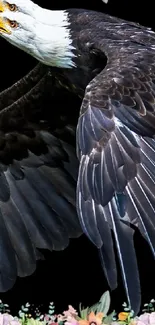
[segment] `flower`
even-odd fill
[[[69,316],[67,318],[67,322],[66,320],[65,325],[78,325],[78,322],[75,317]]]
[[[78,314],[76,310],[70,305],[68,306],[68,310],[63,312],[64,316],[67,318],[69,316],[76,317]]]
[[[5,313],[4,314],[0,313],[0,325],[21,325],[21,323],[19,321],[9,314]]]
[[[155,312],[151,312],[153,313],[145,313],[139,316],[137,319],[136,325],[155,325]]]
[[[100,312],[95,315],[94,311],[93,313],[92,311],[88,316],[86,320],[82,319],[81,319],[78,321],[79,325],[100,325],[102,324],[102,320],[104,316],[104,314]]]
[[[127,312],[120,312],[118,315],[118,319],[119,321],[123,321],[127,320],[127,319],[129,315],[129,313]]]
[[[70,313],[71,314],[74,316],[78,315],[78,312],[70,305],[69,304],[69,309],[68,310]]]
[[[78,314],[76,310],[70,305],[68,307],[68,310],[63,312],[63,315],[60,314],[57,316],[58,322],[62,322],[66,321],[70,323],[71,323],[70,321],[72,317],[72,322],[74,318],[74,321],[76,321],[76,317]]]

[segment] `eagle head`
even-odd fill
[[[0,35],[12,44],[28,53],[46,65],[69,68],[75,65],[72,59],[74,56],[73,51],[72,40],[70,36],[70,30],[67,12],[62,10],[58,11],[47,10],[37,5],[30,0],[0,0]]]

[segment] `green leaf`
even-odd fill
[[[21,318],[25,317],[25,313],[23,313],[20,309],[19,314],[20,319]]]
[[[31,318],[27,320],[27,325],[45,325],[45,322],[44,321],[40,321],[36,319],[32,318]]]
[[[97,313],[100,312],[104,313],[104,315],[107,315],[108,311],[109,311],[111,299],[110,300],[110,295],[109,291],[106,291],[101,297],[99,301],[98,306],[96,311]]]
[[[113,319],[116,314],[115,309],[113,312],[104,318],[104,324],[111,324],[113,321]]]
[[[53,310],[49,310],[48,314],[49,312],[49,315],[51,315],[55,312]]]
[[[81,303],[79,306],[79,310],[81,318],[83,319],[87,319],[87,316],[89,312],[89,307],[88,307],[84,309],[81,308]]]
[[[92,312],[96,313],[98,307],[98,303],[95,304],[89,308],[89,311],[94,311]]]
[[[135,313],[134,310],[131,309],[130,312],[130,318],[133,318]]]
[[[65,322],[61,321],[57,323],[60,325],[64,325],[64,323]]]
[[[84,309],[81,311],[81,316],[83,319],[87,319],[87,315],[88,315],[89,308],[88,307]]]

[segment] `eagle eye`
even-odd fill
[[[8,2],[9,10],[12,11],[16,11],[17,10],[17,6],[14,4],[9,4]]]
[[[18,27],[18,23],[16,21],[12,20],[8,20],[9,24],[11,28],[15,28]]]

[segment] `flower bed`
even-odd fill
[[[30,309],[30,304],[28,303],[24,306],[22,306],[18,313],[18,316],[12,316],[10,313],[9,307],[7,304],[3,304],[0,300],[0,325],[103,325],[107,324],[112,325],[155,325],[155,313],[153,305],[155,301],[153,298],[149,304],[144,305],[143,313],[138,316],[134,316],[134,312],[128,307],[126,303],[123,304],[123,310],[117,315],[114,310],[111,314],[108,313],[110,306],[110,296],[109,291],[106,291],[97,303],[91,307],[83,308],[79,305],[79,311],[75,310],[71,305],[68,306],[68,310],[58,315],[55,312],[55,307],[53,303],[49,303],[49,309],[47,314],[43,314],[37,309],[33,318],[29,311]]]

